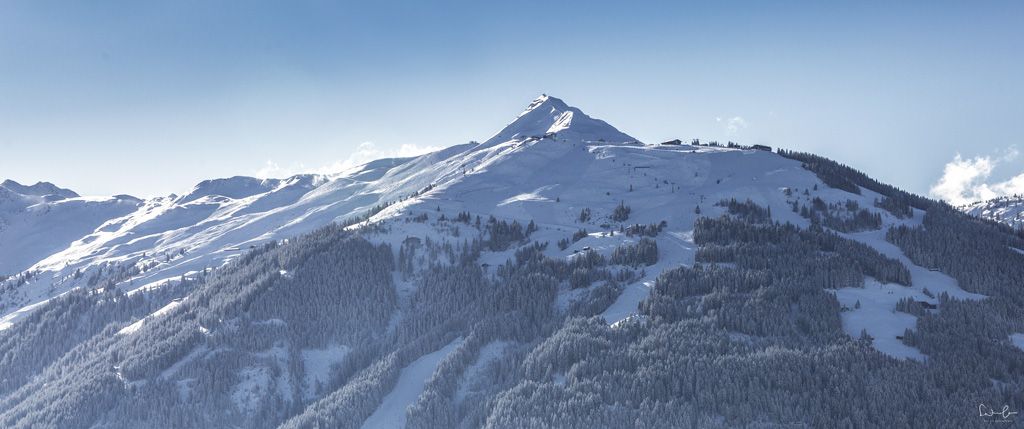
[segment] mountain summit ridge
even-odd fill
[[[61,188],[49,182],[38,182],[33,185],[25,185],[10,179],[8,179],[0,183],[0,187],[2,187],[19,194],[29,196],[51,196],[61,198],[75,198],[80,195],[69,189]]]
[[[624,133],[602,120],[591,117],[578,108],[569,105],[560,99],[543,93],[536,99],[510,123],[484,143],[484,148],[511,140],[522,140],[530,138],[556,137],[560,140],[587,142],[626,143],[638,143],[637,139]]]

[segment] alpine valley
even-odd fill
[[[0,185],[0,427],[11,428],[583,428],[752,427],[889,428],[990,427],[1000,414],[979,417],[979,408],[1024,410],[1024,239],[1018,215],[994,206],[975,206],[974,214],[883,184],[850,167],[816,155],[760,146],[691,141],[644,143],[554,97],[542,96],[493,137],[416,157],[382,159],[336,174],[308,174],[279,179],[236,177],[203,181],[186,193],[142,200],[130,196],[86,197],[44,182],[29,187],[9,180]]]

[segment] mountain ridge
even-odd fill
[[[61,188],[51,183],[40,181],[33,185],[24,185],[10,179],[5,179],[0,185],[2,187],[19,194],[29,196],[37,196],[41,197],[52,196],[58,198],[75,198],[81,196],[70,189]]]
[[[1024,196],[1016,195],[1012,196],[1006,196],[984,201],[980,201],[960,207],[960,209],[971,215],[1005,224],[1015,229],[1020,229],[1024,228]]]

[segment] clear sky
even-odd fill
[[[186,192],[201,179],[237,175],[277,175],[333,168],[372,157],[405,154],[490,137],[542,92],[554,95],[644,141],[694,137],[780,146],[823,154],[914,192],[960,195],[1013,192],[1019,188],[1008,180],[1024,171],[1024,163],[1014,149],[1024,131],[1024,2],[856,2],[826,6],[821,2],[568,2],[466,2],[170,1],[0,1],[0,177],[31,183],[44,179],[86,194],[130,193],[141,197]]]

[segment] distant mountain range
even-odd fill
[[[26,186],[7,179],[0,186],[0,275],[17,273],[25,270],[49,256],[66,249],[76,241],[94,232],[108,220],[127,215],[137,210],[142,202],[132,197],[126,196],[95,198],[84,198],[70,190],[61,188],[49,183],[41,182],[31,186]]]

